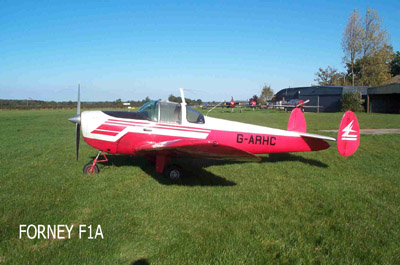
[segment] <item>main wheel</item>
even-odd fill
[[[91,162],[87,163],[83,168],[83,173],[86,174],[96,174],[100,172],[100,170],[96,164],[93,168],[92,170],[92,167],[93,163]]]
[[[170,180],[174,180],[174,181],[182,178],[183,174],[182,173],[182,169],[176,165],[172,165],[167,167],[166,168],[164,171],[165,178],[166,177],[170,179]]]

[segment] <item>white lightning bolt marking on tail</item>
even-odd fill
[[[353,130],[352,131],[353,125],[354,120],[353,120],[341,131],[344,132],[341,137],[342,140],[347,140],[356,141],[357,139],[357,134],[349,134],[357,131]]]

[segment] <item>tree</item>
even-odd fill
[[[360,59],[361,69],[360,81],[361,85],[372,86],[377,86],[383,84],[387,80],[391,78],[390,67],[390,60],[393,54],[391,46],[385,45],[372,53],[368,56],[366,56]]]
[[[392,59],[390,63],[390,67],[391,69],[390,71],[392,76],[400,75],[400,51],[397,51]]]
[[[122,105],[122,101],[119,97],[115,102],[116,104],[116,106]]]
[[[388,44],[390,39],[388,32],[381,27],[381,21],[376,11],[368,8],[361,24],[357,9],[350,15],[348,24],[344,32],[342,43],[345,54],[345,62],[352,79],[352,85],[358,85],[375,86],[383,83],[390,78],[390,61],[393,56],[393,48]],[[351,49],[356,46],[358,49]],[[352,31],[354,28],[358,29]]]
[[[360,56],[362,49],[362,42],[363,30],[362,25],[360,20],[359,11],[356,8],[350,15],[347,25],[343,33],[342,44],[343,51],[345,55],[343,59],[345,63],[349,63],[351,67],[352,82],[353,87],[355,82],[354,70],[354,66],[356,59]]]
[[[253,97],[249,100],[251,101],[252,100],[256,102],[257,105],[259,102],[259,97],[257,95],[253,95]]]
[[[354,74],[356,78],[355,81],[355,85],[361,85],[360,81],[361,71],[361,60],[359,59],[357,59],[354,65],[353,70]],[[352,80],[352,70],[351,65],[350,63],[346,63],[347,71],[346,79],[348,80]],[[351,86],[351,81],[350,84]]]
[[[270,85],[263,84],[265,85],[262,88],[260,96],[254,101],[259,102],[256,100],[259,100],[261,104],[265,104],[267,101],[271,100],[274,94],[273,90],[272,90]],[[254,95],[253,98],[254,100]]]
[[[319,72],[315,73],[315,74],[317,78],[313,80],[315,81],[319,84],[317,85],[326,86],[335,86],[344,85],[344,80],[345,74],[343,73],[339,73],[337,69],[336,69],[329,66],[325,69],[319,68]]]
[[[376,51],[387,44],[390,38],[386,30],[382,29],[380,23],[381,25],[381,20],[378,15],[377,11],[372,9],[368,8],[364,17],[363,23],[362,50],[362,56],[365,57],[371,55]]]
[[[341,99],[342,105],[342,111],[345,111],[350,110],[356,112],[362,112],[364,109],[362,105],[364,102],[364,101],[360,92],[356,91],[357,92],[348,92],[343,94]]]
[[[176,102],[180,103],[181,101],[179,97],[176,97],[172,94],[170,94],[169,98],[168,96],[168,101],[172,102]]]
[[[377,11],[368,8],[365,14],[363,23],[362,54],[362,60],[360,61],[361,69],[361,74],[360,79],[362,85],[373,86],[379,85],[391,77],[389,62],[393,55],[393,48],[388,44],[390,37],[386,30],[381,28],[381,20],[378,15]]]
[[[193,99],[185,98],[185,101],[187,104],[188,105],[202,104],[202,100],[200,99],[195,100]],[[168,101],[173,102],[181,103],[182,102],[181,97],[176,97],[172,94],[170,94],[169,98],[168,96]]]

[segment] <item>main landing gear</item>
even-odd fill
[[[164,173],[165,177],[169,178],[171,180],[176,180],[181,179],[183,175],[180,167],[176,165],[170,165],[164,169]]]
[[[100,162],[107,162],[108,160],[108,159],[103,151],[99,151],[96,157],[93,162],[90,162],[86,164],[83,168],[83,173],[88,174],[96,174],[100,172],[100,170],[96,164]],[[103,160],[99,160],[100,153],[101,154],[102,154],[104,158]]]
[[[182,178],[183,175],[182,170],[179,166],[173,164],[167,165],[170,160],[170,156],[158,155],[156,157],[156,172],[159,173],[164,174],[165,177],[170,179],[171,180],[175,181]]]

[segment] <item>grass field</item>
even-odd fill
[[[101,173],[97,175],[82,175],[82,166],[94,158],[96,151],[82,141],[79,162],[74,159],[74,125],[66,120],[75,113],[71,111],[0,111],[0,264],[245,264],[400,264],[400,135],[362,135],[360,149],[352,157],[344,158],[337,153],[335,146],[323,152],[265,155],[261,163],[235,163],[200,160],[180,161],[189,178],[173,183],[157,174],[153,166],[144,159],[110,155],[110,163],[100,165]],[[104,239],[78,239],[77,230],[73,230],[72,239],[19,239],[19,224],[74,224],[101,225]],[[288,113],[262,111],[249,111],[237,113],[214,111],[211,116],[285,129],[289,117]],[[315,133],[322,129],[338,129],[342,113],[306,113],[308,131]],[[362,113],[358,115],[361,128],[400,128],[400,115],[367,114]],[[323,133],[330,136],[335,133]]]

